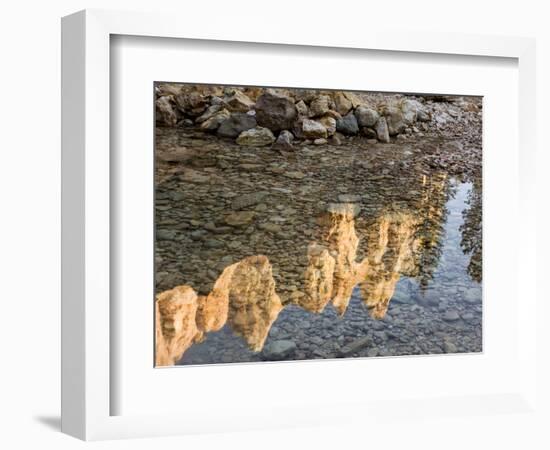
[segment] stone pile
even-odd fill
[[[172,127],[180,126],[195,127],[223,138],[233,139],[238,145],[256,147],[274,145],[283,149],[291,149],[297,143],[321,145],[325,144],[340,145],[346,137],[363,136],[376,142],[389,143],[392,137],[418,130],[414,125],[418,122],[428,122],[432,120],[431,114],[422,102],[412,97],[386,96],[382,102],[370,102],[362,95],[344,91],[327,91],[296,89],[235,88],[215,86],[194,86],[163,84],[156,87],[156,125]]]

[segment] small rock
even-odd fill
[[[362,349],[367,346],[371,343],[371,339],[366,336],[355,340],[340,349],[340,355],[344,357],[348,356]]]
[[[287,148],[291,148],[294,138],[293,134],[289,131],[288,130],[284,130],[282,131],[281,131],[276,141],[276,145],[280,147]]]
[[[274,136],[270,129],[262,127],[257,127],[244,131],[239,135],[236,141],[238,145],[247,146],[262,146],[271,145],[275,140]]]
[[[306,175],[302,172],[298,171],[287,171],[289,172],[284,172],[283,175],[288,178],[300,180],[304,178],[305,178]]]
[[[261,202],[268,194],[268,193],[264,191],[259,191],[261,192],[257,192],[246,194],[244,194],[233,199],[231,207],[235,210],[240,210],[257,204]]]
[[[323,145],[328,143],[328,140],[325,138],[318,138],[313,141],[314,146],[315,145]]]
[[[296,350],[297,346],[293,341],[289,340],[274,340],[276,341],[269,342],[264,348],[262,353],[263,357],[269,360],[281,360],[290,357]]]
[[[451,322],[456,321],[460,319],[460,316],[457,311],[453,309],[448,309],[444,314],[442,318],[443,318],[443,320]]]
[[[375,130],[379,141],[385,143],[389,143],[390,141],[389,133],[387,123],[385,118],[384,117],[380,117],[376,124]]]
[[[255,212],[251,211],[242,211],[236,212],[230,214],[225,217],[225,224],[235,227],[242,227],[247,225],[251,223],[255,216]]]

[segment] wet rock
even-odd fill
[[[453,322],[456,321],[460,319],[460,315],[459,314],[456,310],[452,309],[449,309],[443,314],[442,319],[449,322]]]
[[[226,216],[224,220],[227,225],[234,227],[242,227],[250,224],[254,220],[256,213],[252,211],[241,211],[237,212],[231,213]]]
[[[364,106],[359,106],[355,111],[355,116],[357,120],[359,127],[366,127],[370,128],[374,127],[380,116],[377,111],[371,108]]]
[[[325,138],[318,138],[313,141],[314,146],[315,145],[324,145],[328,143],[328,140]]]
[[[322,116],[330,110],[330,97],[326,95],[321,95],[314,98],[311,102],[309,108],[309,117],[313,118]]]
[[[360,202],[361,198],[359,195],[347,194],[342,194],[338,196],[338,200],[343,203],[355,203]]]
[[[222,109],[200,124],[200,129],[207,131],[214,131],[218,129],[220,125],[230,117],[230,113],[226,109]]]
[[[256,147],[271,145],[275,140],[274,136],[270,129],[262,127],[256,127],[251,129],[244,131],[238,136],[236,141],[238,145],[247,146],[258,146]]]
[[[175,126],[177,122],[178,118],[171,96],[162,96],[156,100],[155,104],[156,108],[156,121],[162,124],[169,126]]]
[[[276,140],[276,145],[282,148],[292,148],[292,144],[294,140],[294,136],[291,132],[287,130],[282,130]]]
[[[228,109],[233,112],[246,112],[254,106],[254,102],[245,94],[239,90],[235,90],[233,94],[224,99],[225,104],[226,104]]]
[[[443,346],[445,353],[457,353],[458,351],[458,350],[455,344],[449,341],[444,341]]]
[[[256,118],[259,125],[267,128],[274,132],[292,128],[294,121],[297,116],[296,109],[293,102],[290,98],[271,91],[267,91],[258,98],[255,108],[256,112]]]
[[[340,133],[336,132],[334,135],[329,138],[329,143],[332,145],[338,146],[342,145],[344,138],[344,136]]]
[[[246,194],[244,194],[234,198],[231,206],[233,210],[240,210],[257,204],[263,201],[268,194],[268,193],[264,191],[259,191],[261,192],[257,192]]]
[[[175,239],[178,233],[174,230],[158,229],[156,233],[156,237],[157,239],[162,241],[163,240],[170,241]]]
[[[245,113],[241,112],[235,112],[237,113],[232,113],[229,117],[222,121],[216,133],[220,136],[230,138],[235,138],[243,132],[253,128],[257,125],[255,117]]]
[[[377,139],[377,135],[376,131],[372,128],[362,128],[361,131],[364,136],[368,138],[366,139]]]
[[[349,113],[337,121],[336,125],[337,131],[345,135],[356,135],[359,131],[357,120],[353,113]]]
[[[277,340],[268,343],[264,348],[262,354],[265,359],[270,360],[282,360],[287,358],[294,354],[296,350],[297,346],[293,341],[289,340]]]
[[[367,336],[355,340],[340,349],[340,356],[345,357],[349,356],[359,351],[365,347],[371,344],[371,339]]]
[[[376,124],[375,129],[377,136],[377,137],[379,141],[385,143],[389,143],[390,141],[389,131],[385,117],[380,117]]]
[[[303,172],[297,171],[286,171],[288,172],[284,172],[283,175],[288,178],[299,180],[300,180],[306,177],[306,176]]]
[[[305,137],[310,139],[325,138],[327,137],[327,129],[320,122],[313,120],[308,119],[304,119],[302,123],[302,132]]]

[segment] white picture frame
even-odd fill
[[[116,176],[110,170],[110,111],[112,98],[110,92],[111,36],[136,36],[263,44],[279,44],[331,49],[358,49],[419,54],[438,54],[509,58],[517,60],[519,81],[518,94],[519,180],[517,194],[522,221],[519,225],[522,237],[515,256],[518,280],[528,280],[536,260],[535,215],[534,175],[535,171],[535,44],[532,39],[431,33],[410,33],[375,29],[338,35],[308,30],[307,37],[297,29],[287,29],[283,35],[277,26],[264,23],[255,26],[234,28],[230,24],[207,28],[191,21],[184,23],[171,15],[87,10],[63,18],[62,25],[62,177],[62,431],[84,440],[157,436],[214,431],[230,431],[331,422],[359,416],[366,417],[390,410],[389,402],[332,404],[329,413],[316,405],[305,404],[302,408],[279,406],[267,425],[265,413],[258,413],[254,421],[208,420],[200,416],[191,418],[183,413],[157,414],[112,414],[112,395],[116,386],[111,379],[111,367],[114,357],[111,339],[117,324],[112,321],[110,302],[113,282],[110,278],[111,236],[110,186]],[[536,316],[519,311],[517,317],[520,368],[516,389],[491,396],[473,395],[462,398],[426,398],[407,403],[407,410],[411,415],[431,405],[444,414],[494,414],[504,409],[523,411],[537,411],[536,358]],[[537,294],[534,284],[522,283],[522,308],[535,311]]]

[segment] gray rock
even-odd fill
[[[293,355],[296,350],[297,346],[293,341],[289,340],[276,340],[268,343],[264,348],[262,354],[265,359],[272,360],[282,360],[289,357]]]
[[[378,112],[371,108],[364,106],[358,106],[355,111],[355,116],[360,127],[366,127],[370,128],[374,127],[380,116]]]
[[[262,127],[257,127],[244,131],[238,136],[236,141],[238,145],[247,146],[262,146],[271,145],[275,140],[274,136],[270,129]]]
[[[460,316],[457,311],[453,309],[448,309],[443,315],[443,320],[447,321],[452,322],[456,321],[460,319]]]
[[[234,198],[232,202],[231,206],[233,210],[240,210],[257,204],[261,202],[268,194],[268,193],[264,191],[254,192],[255,193],[244,194]]]
[[[162,240],[173,240],[177,237],[177,232],[173,230],[158,229],[156,232],[156,237],[159,241]]]
[[[291,148],[294,140],[294,136],[291,132],[287,130],[282,130],[276,140],[276,145],[285,148]]]
[[[380,117],[376,124],[375,129],[377,136],[378,140],[381,142],[385,143],[389,143],[390,141],[389,133],[387,123],[385,118],[384,117]]]
[[[348,113],[347,115],[337,120],[336,125],[337,131],[345,135],[355,135],[359,132],[359,128],[356,117],[353,113]]]
[[[291,129],[294,122],[297,116],[297,112],[293,101],[288,97],[284,96],[272,91],[267,91],[260,96],[257,101],[255,106],[257,123],[262,127],[269,128],[271,131],[276,132],[287,129]]]
[[[314,146],[315,145],[323,145],[328,143],[328,140],[325,138],[318,138],[313,141]]]
[[[231,114],[228,118],[221,123],[217,131],[217,134],[222,137],[235,138],[242,132],[253,128],[257,125],[255,117],[245,113],[241,112],[237,112]]]
[[[340,194],[338,197],[339,202],[346,203],[355,203],[360,202],[361,198],[361,196],[360,195],[346,194]]]
[[[227,225],[235,227],[241,227],[245,226],[249,224],[253,221],[256,214],[252,211],[242,211],[238,212],[235,212],[227,215],[224,220]]]
[[[458,351],[458,350],[455,344],[449,341],[444,341],[443,346],[445,353],[457,353]]]
[[[340,349],[340,356],[346,357],[351,355],[357,352],[367,346],[371,343],[371,339],[367,336],[355,340]]]

